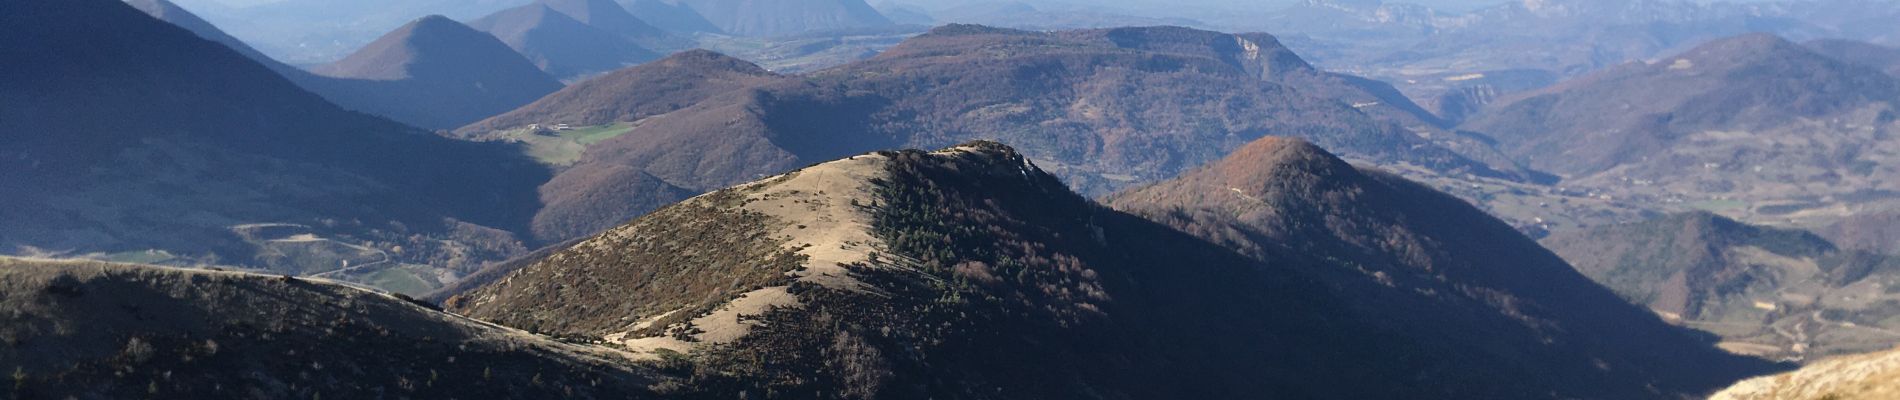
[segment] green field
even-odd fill
[[[413,265],[404,265],[399,267],[383,269],[369,274],[360,278],[360,282],[375,287],[392,292],[415,296],[420,296],[441,286],[411,270],[411,268],[418,268],[427,269],[427,266]]]
[[[541,134],[526,130],[510,131],[506,136],[511,139],[519,141],[527,145],[527,154],[548,165],[564,166],[576,163],[587,147],[605,140],[630,132],[633,127],[625,122],[613,124],[587,127],[555,132],[551,135]]]
[[[108,254],[98,258],[103,261],[139,264],[159,264],[176,259],[177,257],[163,250],[145,250],[141,251],[131,251]]]
[[[1745,209],[1749,206],[1746,202],[1738,200],[1706,200],[1689,203],[1686,205],[1692,208],[1697,209],[1714,212],[1718,212],[1732,210]]]

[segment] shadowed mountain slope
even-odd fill
[[[546,180],[547,170],[504,146],[463,142],[435,136],[387,120],[343,110],[226,47],[150,17],[116,0],[8,3],[0,11],[1,84],[10,89],[0,94],[0,141],[0,184],[10,195],[0,200],[0,244],[9,253],[25,251],[71,255],[161,248],[182,256],[220,256],[224,262],[251,266],[261,249],[249,248],[233,230],[259,222],[297,224],[368,235],[373,230],[400,237],[445,235],[462,221],[510,230],[519,229],[538,205],[530,188]]]
[[[248,44],[228,34],[213,24],[167,0],[126,0],[125,2],[153,17],[185,29],[203,38],[226,46],[253,60],[289,77],[291,71],[302,71],[295,67],[279,62],[257,50]]]
[[[1270,264],[1287,260],[1324,260],[1294,267],[1315,277],[1373,319],[1420,342],[1466,358],[1444,361],[1453,369],[1484,370],[1487,377],[1517,384],[1488,383],[1498,391],[1493,397],[1664,398],[1699,395],[1745,376],[1770,370],[1765,362],[1723,353],[1692,332],[1667,325],[1653,315],[1630,305],[1570,268],[1565,262],[1508,226],[1459,199],[1386,173],[1357,168],[1300,139],[1265,138],[1239,149],[1225,159],[1174,179],[1111,196],[1106,204],[1180,229]]]
[[[416,399],[487,398],[541,398],[552,392],[587,399],[653,398],[646,388],[658,375],[627,362],[625,355],[602,349],[571,345],[448,314],[394,297],[331,283],[248,274],[99,263],[25,261],[0,258],[0,306],[9,311],[0,317],[0,364],[10,369],[14,383],[0,391],[12,398],[303,398],[326,397],[370,398],[395,394]]]
[[[382,86],[400,86],[375,100],[388,102],[389,108],[405,105],[417,108],[394,119],[415,122],[424,127],[450,127],[467,124],[526,104],[562,88],[561,84],[493,37],[441,16],[430,16],[415,21],[386,35],[343,60],[313,69],[317,74],[335,78],[387,82]],[[462,101],[446,102],[441,99],[470,99],[484,102]]]
[[[657,61],[623,69],[578,83],[523,107],[459,129],[458,134],[471,136],[522,128],[531,125],[556,125],[589,126],[638,121],[648,117],[668,113],[715,96],[773,80],[778,76],[746,61],[703,50],[691,50],[672,55]]]
[[[472,37],[465,34],[451,34],[429,43],[414,43],[410,34],[419,21],[383,37],[379,42],[354,54],[354,65],[339,69],[334,66],[320,75],[274,60],[187,11],[165,0],[132,0],[126,2],[154,17],[188,30],[202,38],[222,44],[292,81],[301,87],[345,108],[390,118],[409,125],[431,129],[450,129],[521,106],[561,87],[543,74],[521,71],[517,68],[519,56],[510,51],[497,52],[483,47],[491,38]],[[432,48],[438,59],[414,60],[416,51]],[[413,68],[418,60],[435,66],[421,69]],[[453,21],[437,21],[431,25],[442,26]],[[388,70],[370,73],[374,67]]]

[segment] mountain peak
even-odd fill
[[[692,49],[675,53],[654,62],[667,64],[678,67],[695,68],[701,68],[701,72],[718,71],[727,71],[758,75],[771,74],[768,70],[754,63],[714,51],[702,49]]]
[[[433,14],[420,17],[412,21],[406,25],[417,27],[416,29],[454,29],[458,27],[465,28],[465,26],[445,16],[437,14]]]
[[[1334,287],[1380,319],[1434,346],[1481,348],[1483,353],[1532,362],[1503,361],[1485,365],[1502,373],[1541,377],[1589,375],[1558,372],[1657,369],[1669,371],[1691,365],[1721,365],[1725,367],[1640,377],[1647,384],[1670,381],[1671,391],[1702,392],[1715,380],[1697,375],[1740,376],[1751,361],[1729,357],[1609,293],[1506,224],[1458,198],[1388,173],[1357,169],[1311,144],[1297,139],[1267,138],[1252,142],[1216,164],[1167,181],[1111,196],[1106,202],[1112,208],[1141,215],[1270,264],[1303,258],[1330,260],[1309,271],[1323,279],[1319,286]],[[1553,384],[1565,391],[1594,392],[1608,387],[1579,381]],[[1562,394],[1553,397],[1606,398],[1641,397],[1628,394]],[[1625,378],[1595,374],[1607,382]],[[1669,349],[1665,355],[1649,349]]]
[[[655,38],[666,36],[663,31],[631,14],[627,9],[611,0],[537,0],[536,3],[568,16],[587,25],[632,38]]]
[[[500,11],[473,21],[469,25],[493,35],[551,75],[564,80],[617,69],[658,58],[657,54],[640,44],[641,39],[657,40],[661,38],[641,38],[624,30],[613,29],[614,24],[602,22],[590,23],[584,22],[545,3],[532,3]],[[616,17],[606,17],[597,21],[613,21]],[[635,26],[636,20],[619,26]],[[615,14],[610,12],[594,16]]]
[[[406,79],[420,75],[411,70],[419,64],[430,63],[454,64],[476,62],[491,62],[496,59],[506,60],[513,52],[490,36],[443,16],[431,15],[417,19],[382,36],[346,58],[335,63],[313,69],[318,74],[335,77],[384,80]],[[438,60],[434,58],[453,56],[482,56],[478,59],[467,58]],[[519,59],[518,55],[511,58]]]
[[[924,34],[924,36],[951,36],[974,35],[986,35],[997,34],[1006,35],[1029,34],[1029,31],[995,27],[977,24],[955,23],[934,27]]]
[[[1682,54],[1678,59],[1684,59],[1696,64],[1713,65],[1733,65],[1759,61],[1812,56],[1813,53],[1799,45],[1778,36],[1767,33],[1750,33],[1711,41],[1696,47]]]
[[[964,152],[989,156],[1005,158],[1022,158],[1022,155],[1014,148],[1002,143],[990,140],[974,140],[938,151],[938,153],[945,153]]]
[[[400,114],[404,120],[434,128],[453,128],[533,101],[562,87],[560,83],[496,38],[443,16],[432,15],[420,18],[382,37],[340,61],[313,69],[314,73],[353,82],[344,82],[358,86],[364,81],[389,81],[396,89],[366,89],[388,94],[385,104],[414,104],[417,110],[428,110],[419,114]],[[454,104],[437,98],[461,99]]]
[[[1263,189],[1273,182],[1294,178],[1322,178],[1357,175],[1356,169],[1348,163],[1305,139],[1284,137],[1264,137],[1240,148],[1224,159],[1209,167],[1204,171],[1238,189]]]

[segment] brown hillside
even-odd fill
[[[703,50],[690,50],[672,55],[657,61],[623,69],[581,82],[520,108],[459,129],[458,134],[473,136],[523,127],[536,124],[544,125],[567,124],[574,126],[589,126],[638,121],[647,117],[668,113],[700,102],[712,96],[754,86],[773,79],[777,76],[746,61]]]
[[[1672,150],[1706,131],[1740,131],[1765,134],[1803,119],[1845,115],[1872,106],[1887,107],[1900,96],[1900,81],[1875,70],[1831,59],[1769,34],[1756,34],[1714,41],[1651,64],[1631,63],[1528,94],[1509,104],[1497,107],[1464,123],[1463,128],[1494,135],[1503,150],[1538,167],[1566,174],[1579,175],[1601,172],[1627,163],[1641,165],[1643,170],[1677,170],[1686,157],[1672,156]]]
[[[1623,302],[1517,231],[1459,199],[1385,173],[1357,168],[1304,140],[1267,137],[1246,146],[1221,161],[1174,179],[1111,196],[1107,203],[1114,208],[1141,215],[1264,261],[1310,258],[1327,261],[1303,266],[1359,309],[1422,342],[1477,358],[1482,368],[1504,368],[1532,385],[1548,385],[1554,392],[1584,398],[1667,397],[1698,394],[1764,369],[1762,362],[1724,354],[1691,332],[1667,325],[1653,315]]]
[[[973,139],[993,139],[1020,148],[1083,193],[1096,194],[1168,177],[1214,159],[1257,137],[1272,134],[1306,137],[1362,159],[1424,166],[1439,171],[1506,177],[1524,176],[1509,166],[1495,168],[1459,154],[1406,129],[1403,110],[1374,111],[1380,108],[1322,94],[1331,93],[1377,99],[1377,94],[1349,84],[1345,78],[1310,71],[1298,59],[1261,35],[1243,36],[1174,28],[1133,28],[1114,30],[1040,33],[953,24],[912,39],[874,58],[792,79],[776,79],[745,89],[714,95],[673,112],[646,118],[625,134],[594,144],[576,164],[542,191],[545,199],[581,209],[549,211],[597,217],[601,224],[571,228],[587,232],[636,215],[611,212],[622,205],[554,200],[569,196],[600,197],[599,183],[581,183],[604,169],[632,168],[684,189],[707,191],[823,160],[891,146],[936,147]],[[651,207],[677,199],[641,199]],[[620,98],[643,98],[643,93],[623,93]],[[659,91],[655,98],[674,96],[674,91]]]
[[[1846,248],[1865,250],[1888,254],[1900,254],[1900,212],[1882,211],[1856,213],[1832,225],[1819,229],[1817,233]]]
[[[608,341],[658,358],[681,352],[701,384],[680,393],[724,398],[743,393],[773,392],[795,397],[844,392],[847,397],[1018,398],[1122,397],[1135,398],[1229,398],[1271,393],[1302,398],[1672,398],[1719,386],[1760,365],[1696,350],[1707,346],[1604,294],[1612,311],[1582,315],[1545,311],[1556,306],[1490,291],[1498,280],[1549,278],[1549,271],[1568,272],[1560,263],[1482,277],[1461,267],[1442,279],[1476,279],[1467,286],[1439,283],[1438,292],[1384,289],[1351,268],[1365,260],[1311,258],[1288,252],[1253,260],[1141,218],[1093,205],[1016,151],[993,142],[975,142],[936,152],[881,152],[829,162],[686,200],[558,251],[489,285],[457,296],[448,305],[480,318],[526,326],[561,336]],[[1610,335],[1611,326],[1648,341],[1599,340],[1571,331]],[[1562,300],[1593,299],[1541,284]],[[710,254],[691,244],[707,242],[735,250]],[[1617,326],[1603,315],[1650,318]],[[1392,268],[1391,275],[1412,285],[1415,273]],[[1314,237],[1306,248],[1324,249],[1333,237]]]

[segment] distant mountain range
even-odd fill
[[[223,28],[275,58],[299,66],[323,64],[341,59],[382,35],[422,16],[441,15],[464,21],[523,3],[528,0],[404,0],[400,1],[372,0],[275,0],[271,1],[221,0],[168,0],[176,3]]]
[[[621,68],[655,59],[660,55],[638,43],[635,38],[617,33],[615,28],[590,25],[541,2],[537,2],[497,12],[470,22],[470,27],[490,33],[550,74],[563,79],[571,79]]]
[[[1897,188],[1892,186],[1896,149],[1887,137],[1899,128],[1892,115],[1900,101],[1900,80],[1874,68],[1832,58],[1771,35],[1753,34],[1709,42],[1680,54],[1651,62],[1626,64],[1534,92],[1511,96],[1465,122],[1459,129],[1480,132],[1496,140],[1499,150],[1531,166],[1563,176],[1565,186],[1589,188],[1625,201],[1657,207],[1692,203],[1709,205],[1727,215],[1825,225],[1857,210],[1886,208]]]
[[[1211,26],[1232,30],[1264,30],[1288,36],[1290,45],[1326,67],[1393,82],[1413,98],[1430,99],[1465,90],[1520,91],[1536,88],[1507,84],[1498,85],[1470,78],[1502,71],[1539,71],[1559,77],[1573,77],[1625,63],[1661,56],[1707,40],[1753,32],[1766,32],[1801,40],[1835,38],[1892,43],[1897,32],[1885,20],[1900,16],[1900,9],[1890,2],[1857,0],[1810,0],[1767,2],[1699,2],[1683,0],[1547,0],[1506,2],[1468,12],[1449,12],[1403,2],[1315,0],[1276,10],[1233,12],[1201,18]]]
[[[655,26],[668,31],[685,34],[700,33],[724,33],[724,31],[686,4],[678,0],[620,0],[621,4],[634,14],[639,16]]]
[[[509,231],[519,231],[537,204],[531,189],[548,178],[548,170],[509,147],[452,140],[381,118],[343,110],[226,45],[206,40],[115,0],[8,3],[1,14],[0,55],[0,83],[10,89],[0,94],[0,139],[8,144],[1,152],[0,184],[13,194],[0,201],[0,245],[10,254],[122,259],[183,264],[214,263],[298,274],[350,270],[378,272],[411,264],[432,264],[418,272],[431,279],[449,279],[457,268],[475,269],[483,258],[505,257],[523,246]]]
[[[661,183],[699,193],[821,160],[884,147],[926,145],[986,137],[1015,143],[1084,193],[1098,194],[1167,177],[1209,161],[1251,139],[1271,133],[1303,136],[1364,159],[1408,163],[1441,170],[1492,176],[1523,176],[1514,164],[1482,163],[1438,143],[1458,144],[1448,134],[1429,141],[1413,131],[1436,129],[1429,114],[1377,82],[1316,71],[1266,35],[1234,35],[1177,28],[1137,28],[1041,33],[955,24],[912,39],[872,59],[793,78],[759,75],[757,68],[730,60],[705,67],[719,76],[748,76],[759,83],[735,91],[729,82],[705,81],[715,87],[625,91],[621,82],[703,82],[675,68],[641,68],[577,85],[563,93],[589,93],[584,97],[558,95],[524,109],[458,132],[472,138],[537,125],[601,126],[615,134],[594,144],[543,190],[544,215],[572,215],[538,229],[550,241],[588,233],[677,200],[669,189],[620,192],[624,188],[652,188]]]
[[[666,38],[667,33],[628,12],[626,8],[611,0],[539,0],[535,2],[573,18],[578,22],[621,36],[637,40],[654,40]]]
[[[409,0],[394,2],[371,0],[288,0],[237,4],[224,0],[178,0],[185,8],[199,14],[277,58],[299,66],[333,62],[353,52],[383,34],[424,15],[442,15],[465,22],[538,0]],[[629,25],[625,19],[617,22],[595,21],[588,9],[612,14],[627,13],[641,24],[677,35],[668,45],[644,42],[639,44],[665,53],[691,47],[691,36],[700,33],[749,37],[769,37],[887,26],[894,24],[862,0],[733,1],[723,0],[558,0],[549,5],[584,22]],[[603,3],[621,4],[626,11],[617,12],[597,6]],[[608,29],[621,34],[642,32]],[[567,7],[556,3],[566,2],[580,7]]]
[[[891,21],[862,0],[677,0],[682,4],[698,13],[724,33],[747,36],[778,36],[811,32],[844,30],[892,25]]]
[[[1747,225],[1708,212],[1670,215],[1647,221],[1556,233],[1542,242],[1575,265],[1578,269],[1627,298],[1684,325],[1723,335],[1723,347],[1738,353],[1801,360],[1888,349],[1900,343],[1893,317],[1900,315],[1885,288],[1900,277],[1900,257],[1841,248],[1818,236],[1803,231]]]
[[[311,69],[315,74],[334,78],[383,83],[374,109],[409,107],[417,110],[412,114],[391,117],[425,127],[451,126],[491,116],[499,110],[512,108],[531,102],[564,86],[493,37],[439,15],[420,19],[381,38],[343,60]]]
[[[1089,29],[1138,26],[1168,26],[1201,27],[1206,25],[1197,21],[1185,18],[1134,14],[1087,4],[1065,4],[1046,2],[1036,4],[1014,1],[980,1],[927,10],[919,8],[892,8],[884,14],[911,12],[911,18],[927,18],[929,24],[964,23],[1032,30]]]
[[[442,17],[421,18],[387,35],[335,65],[319,67],[316,74],[275,60],[167,0],[133,0],[126,2],[155,17],[188,30],[205,39],[220,43],[288,78],[297,85],[345,108],[386,117],[414,126],[431,129],[449,129],[520,106],[560,88],[560,84],[537,71],[520,69],[521,57],[510,51],[496,51],[492,38],[468,32],[466,27]]]

